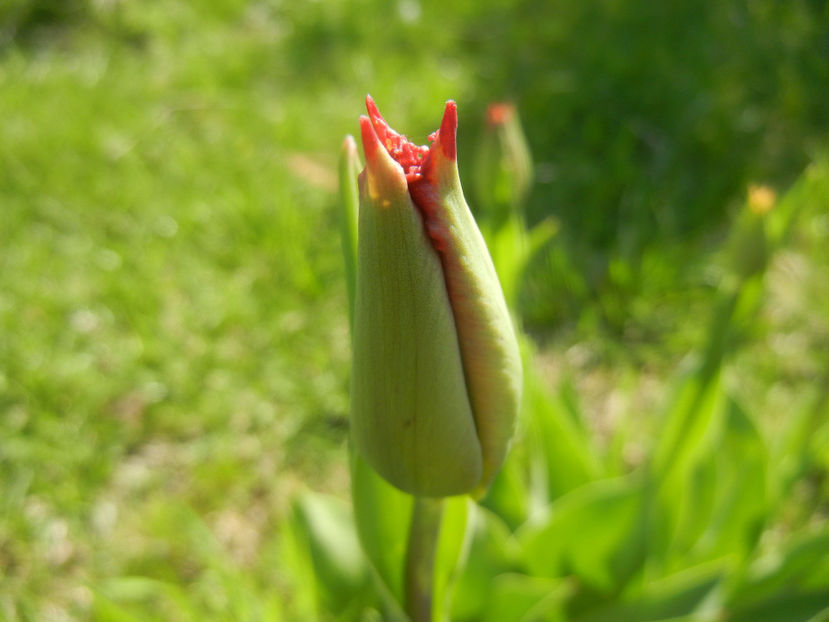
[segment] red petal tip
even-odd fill
[[[509,102],[496,102],[489,104],[487,111],[487,121],[489,125],[494,126],[503,124],[515,114],[515,106]]]
[[[444,156],[453,161],[456,160],[456,143],[457,121],[457,108],[456,104],[453,100],[449,100],[446,104],[443,118],[441,124],[439,134],[439,140],[442,150]]]
[[[379,122],[384,125],[387,125],[384,119],[380,113],[378,108],[372,97],[367,93],[366,100],[366,107],[370,118],[372,123],[376,124]]]
[[[367,161],[374,158],[377,150],[381,145],[374,129],[371,120],[367,117],[361,114],[360,118],[361,136],[362,140],[364,155]]]

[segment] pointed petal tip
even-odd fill
[[[369,117],[362,115],[360,119],[361,134],[365,164],[364,172],[367,176],[370,186],[380,193],[385,193],[389,195],[400,192],[405,193],[408,197],[407,183],[402,167],[391,156],[381,142],[378,132]]]
[[[371,121],[366,115],[361,115],[360,118],[361,136],[364,155],[367,161],[374,159],[378,149],[381,145],[375,131]]]
[[[378,108],[372,97],[367,93],[366,100],[366,107],[369,117],[373,124],[377,125],[379,121],[380,124],[387,125],[384,119],[380,113]]]
[[[344,138],[342,146],[342,151],[346,153],[350,156],[352,153],[356,154],[356,143],[354,138],[351,134],[347,134]]]
[[[439,140],[443,154],[447,158],[453,161],[456,160],[457,106],[454,100],[447,100],[443,118],[441,123],[439,135]]]

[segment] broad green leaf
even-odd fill
[[[561,397],[550,392],[533,364],[525,364],[525,408],[528,414],[529,436],[537,438],[538,448],[546,465],[546,476],[549,499],[553,500],[570,491],[601,476],[602,470],[595,449],[591,444],[574,400],[567,399],[566,386]]]
[[[295,518],[285,523],[280,533],[280,552],[279,561],[288,579],[288,585],[292,595],[291,609],[296,615],[311,619],[320,617],[318,585],[315,574],[313,560],[307,535]]]
[[[413,502],[413,497],[396,489],[379,476],[356,452],[351,451],[352,491],[357,531],[363,549],[377,573],[386,597],[394,600],[394,604],[387,602],[392,610],[386,614],[395,619],[400,617],[405,606],[404,573]],[[445,499],[435,560],[433,603],[437,619],[441,619],[442,612],[446,609],[459,562],[463,558],[467,517],[469,501],[466,496]]]
[[[530,261],[546,243],[550,241],[558,232],[558,224],[549,219],[541,222],[528,232],[523,219],[520,215],[513,214],[495,231],[486,231],[487,243],[508,305],[514,310],[517,304],[524,273]]]
[[[350,455],[353,507],[357,533],[362,548],[388,592],[396,601],[402,608],[404,601],[403,571],[405,563],[406,549],[413,502],[413,497],[396,489],[382,478],[352,448]]]
[[[764,522],[769,503],[767,482],[768,454],[764,443],[750,418],[735,402],[728,400],[723,407],[723,424],[710,428],[711,439],[693,465],[689,465],[683,479],[678,473],[671,487],[664,485],[661,491],[661,523],[664,527],[666,519],[674,519],[669,559],[674,560],[674,565],[713,559],[732,554],[744,558],[754,546]]]
[[[770,481],[774,501],[785,501],[795,485],[808,470],[815,458],[810,447],[817,447],[821,442],[821,424],[825,422],[829,424],[829,387],[822,387],[794,403],[785,420],[785,426],[780,434],[770,440],[771,463],[770,468]],[[826,429],[825,434],[829,429],[829,425],[823,425]]]
[[[539,469],[532,466],[539,465],[537,458],[539,452],[531,452],[528,441],[521,438],[524,432],[519,432],[517,442],[515,442],[504,464],[496,476],[481,505],[495,513],[512,529],[516,528],[527,520],[531,512],[531,505],[536,494],[537,486],[533,489],[533,472],[543,472]],[[541,493],[546,501],[546,490]]]
[[[623,478],[597,481],[583,486],[563,497],[551,505],[548,520],[535,524],[528,524],[519,534],[524,560],[531,573],[536,576],[553,578],[573,574],[595,589],[607,592],[618,590],[641,565],[643,560],[645,532],[643,488],[641,478],[630,476]]]
[[[751,566],[741,582],[733,587],[726,603],[730,609],[742,611],[761,611],[764,603],[781,602],[800,594],[806,595],[824,593],[828,600],[824,601],[824,606],[829,606],[829,527],[824,526],[821,530],[802,536],[790,543],[786,550],[778,553],[772,553],[760,558]]]
[[[592,443],[579,405],[570,385],[563,382],[556,394],[552,394],[544,385],[543,379],[534,369],[528,381],[529,406],[534,409],[533,431],[538,434],[546,460],[547,470],[547,482],[549,497],[551,501],[586,483],[606,476],[597,449]]]
[[[722,417],[722,400],[723,396],[719,372],[712,375],[703,370],[699,370],[681,380],[678,388],[664,417],[665,423],[654,451],[652,466],[655,475],[660,481],[671,482],[687,474],[711,445]]]
[[[647,584],[641,592],[632,597],[625,597],[594,609],[577,618],[577,622],[652,622],[688,616],[697,611],[720,582],[727,570],[720,561],[689,569],[668,577]]]
[[[695,517],[700,510],[699,502],[703,501],[708,507],[712,502],[710,488],[694,480],[698,467],[709,454],[720,436],[724,410],[724,396],[718,371],[711,375],[703,368],[682,380],[666,416],[666,422],[654,455],[649,474],[655,494],[651,508],[651,522],[650,549],[659,559],[668,560],[672,551],[684,551],[694,539],[687,531],[697,528]],[[701,500],[700,495],[709,497]]]
[[[549,622],[565,622],[564,604],[572,589],[571,584],[566,580],[535,577],[514,573],[506,573],[496,577],[491,584],[483,618],[484,622],[502,622],[506,621],[527,622],[542,620]]]
[[[471,514],[468,532],[470,539],[468,555],[456,584],[451,602],[451,620],[479,620],[483,617],[488,596],[491,592],[493,580],[499,575],[519,568],[518,560],[520,555],[517,541],[513,537],[504,521],[497,515],[483,507],[477,507]]]
[[[826,619],[829,614],[829,587],[827,589],[804,593],[792,594],[776,594],[750,607],[742,608],[729,612],[727,618],[729,622],[754,622],[762,620],[762,622],[811,622],[815,620]]]
[[[303,540],[307,545],[313,569],[313,578],[316,584],[318,596],[326,610],[332,612],[341,612],[353,606],[360,607],[359,596],[367,591],[369,574],[357,540],[350,509],[343,501],[335,497],[313,493],[306,493],[297,500],[294,507],[293,528],[301,532]]]
[[[769,507],[767,479],[768,453],[764,443],[751,418],[733,401],[728,402],[724,433],[710,460],[704,461],[702,470],[706,472],[706,477],[700,478],[712,493],[711,511],[697,515],[698,524],[691,529],[700,534],[693,554],[698,557],[714,557],[734,552],[743,558],[753,549],[760,534]]]

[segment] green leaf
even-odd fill
[[[771,464],[769,468],[774,501],[784,501],[793,491],[794,486],[813,468],[829,469],[829,410],[829,383],[818,382],[814,392],[793,405],[785,420],[785,426],[780,434],[771,441]],[[821,458],[821,446],[824,454]]]
[[[698,523],[695,518],[701,510],[700,502],[707,506],[712,502],[711,497],[700,499],[700,495],[710,495],[711,488],[694,481],[698,466],[708,457],[721,433],[725,402],[719,372],[711,374],[703,368],[682,380],[666,417],[665,427],[655,451],[650,470],[655,496],[651,511],[652,530],[651,549],[658,558],[665,561],[675,552],[683,553],[693,541]]]
[[[706,599],[721,581],[726,572],[722,562],[717,561],[683,571],[674,575],[647,584],[639,595],[612,602],[577,618],[578,622],[651,622],[676,618],[693,614],[704,604]]]
[[[352,517],[348,505],[338,498],[316,493],[304,493],[294,505],[293,528],[301,532],[303,540],[307,545],[313,569],[313,579],[316,584],[318,597],[326,611],[340,612],[355,605],[365,593],[369,584],[368,571],[357,540]]]
[[[760,620],[764,622],[811,622],[816,619],[825,619],[829,612],[829,589],[797,594],[777,594],[751,607],[740,609],[729,614],[727,618],[729,622],[754,622]]]
[[[665,425],[654,451],[653,468],[660,480],[666,482],[685,476],[693,467],[711,444],[722,415],[721,409],[723,397],[719,373],[712,375],[700,370],[681,380],[665,416]]]
[[[798,537],[782,553],[773,553],[759,559],[752,565],[743,581],[736,585],[727,599],[727,608],[739,611],[759,611],[767,604],[785,601],[789,596],[801,594],[805,595],[823,593],[829,598],[829,527],[824,526],[821,530]],[[828,598],[823,606],[829,606]]]
[[[396,489],[379,476],[356,452],[351,451],[352,492],[357,532],[363,549],[375,570],[382,584],[388,607],[387,616],[396,619],[400,617],[405,607],[404,572],[406,561],[406,552],[413,505],[413,497]],[[433,593],[433,604],[438,620],[447,607],[453,583],[466,548],[465,534],[469,502],[467,496],[445,498],[435,558]]]
[[[302,528],[296,524],[296,519],[289,520],[285,524],[280,534],[280,564],[287,572],[289,588],[292,595],[291,609],[296,614],[311,620],[320,616],[319,607],[318,587],[315,575],[313,561],[307,537]]]
[[[667,551],[669,561],[685,565],[735,554],[741,559],[745,558],[755,545],[765,521],[769,505],[767,478],[768,464],[768,451],[751,418],[732,400],[725,400],[722,410],[722,424],[711,425],[706,433],[711,435],[705,446],[684,471],[674,471],[670,486],[662,481],[656,524],[661,525],[671,537]]]
[[[538,485],[534,486],[533,473],[537,473],[541,470],[533,467],[541,462],[535,458],[538,452],[529,453],[528,448],[528,442],[515,442],[504,464],[496,476],[485,497],[481,502],[482,506],[493,512],[508,525],[510,529],[514,529],[526,521],[530,515],[532,506],[537,497],[542,497],[541,504],[546,504],[547,497],[546,489],[539,494]]]
[[[527,405],[533,413],[532,429],[537,434],[546,464],[547,489],[550,499],[555,499],[571,491],[584,484],[600,477],[602,470],[594,450],[585,431],[576,418],[578,414],[568,409],[567,404],[557,397],[550,394],[535,371],[530,371],[527,383]]]
[[[641,479],[633,476],[622,478],[592,482],[570,493],[551,505],[548,519],[538,524],[530,524],[519,533],[525,563],[533,575],[552,578],[575,574],[585,583],[596,589],[607,592],[618,590],[642,564],[644,553],[645,524],[644,519],[644,499]]]
[[[524,274],[530,261],[557,233],[559,229],[557,223],[549,219],[543,221],[528,232],[522,216],[518,214],[511,214],[497,229],[488,233],[487,242],[508,305],[512,310],[516,308]]]
[[[572,591],[570,582],[555,579],[534,577],[515,573],[506,573],[495,578],[491,586],[484,615],[482,619],[486,622],[518,621],[523,622],[542,620],[549,622],[565,622],[564,603]]]
[[[388,592],[395,600],[399,607],[404,607],[404,598],[403,570],[405,563],[406,548],[413,503],[413,497],[396,489],[382,478],[352,448],[350,456],[353,507],[357,533],[362,548]]]
[[[487,600],[495,577],[506,572],[518,569],[520,552],[517,541],[513,537],[504,521],[496,514],[477,505],[470,519],[468,556],[456,584],[451,604],[451,620],[479,620],[483,617]]]
[[[709,459],[703,462],[701,470],[705,472],[702,483],[712,494],[711,512],[700,512],[697,516],[697,524],[690,529],[700,534],[693,553],[697,556],[711,558],[735,552],[743,559],[754,547],[764,524],[769,506],[767,479],[768,453],[762,438],[751,419],[736,402],[729,400],[727,407],[725,427],[721,438]]]

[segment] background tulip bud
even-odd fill
[[[487,249],[463,196],[456,163],[457,112],[454,102],[448,101],[440,130],[431,135],[432,147],[418,147],[390,129],[368,97],[369,117],[361,117],[361,130],[366,166],[360,177],[360,202],[352,377],[352,429],[356,448],[383,477],[402,490],[421,496],[443,496],[484,491],[504,459],[519,407],[521,383],[520,355],[507,307]]]
[[[768,215],[776,203],[776,197],[773,190],[765,186],[749,186],[746,204],[739,214],[734,225],[728,245],[729,262],[735,274],[739,279],[744,280],[764,271],[771,253],[770,242],[767,230]]]
[[[496,229],[508,218],[511,212],[520,212],[532,183],[533,171],[532,158],[515,105],[504,102],[490,104],[487,110],[485,129],[476,155],[475,168],[475,187],[478,201],[482,210],[492,221]]]

